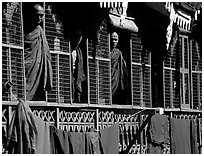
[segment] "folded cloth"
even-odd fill
[[[184,119],[180,119],[170,118],[170,124],[171,142],[171,153],[174,154],[191,154],[191,148],[190,131],[190,120]]]

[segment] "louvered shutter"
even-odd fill
[[[102,105],[107,104],[107,105],[111,104],[111,90],[110,85],[111,87],[110,80],[110,75],[111,75],[110,71],[109,44],[109,39],[107,29],[107,24],[105,20],[102,25],[102,29],[99,32],[99,39],[98,44],[96,48],[96,56],[95,60],[93,57],[94,49],[91,40],[88,41],[88,55],[89,84],[89,96],[90,104],[97,104]]]
[[[52,60],[51,65],[52,63],[53,77],[53,87],[51,91],[47,92],[47,100],[48,102],[61,103],[70,103],[71,101],[71,92],[70,94],[71,87],[70,78],[71,80],[70,65],[70,60],[69,45],[68,40],[64,38],[64,31],[63,26],[59,19],[57,19],[57,16],[53,13],[51,4],[47,3],[45,3],[45,32],[46,36],[49,46],[51,54]]]
[[[147,55],[149,56],[145,56],[145,68],[142,68],[141,59],[141,55],[143,46],[142,45],[141,40],[136,33],[132,33],[131,35],[132,41],[132,81],[132,87],[133,93],[132,91],[133,97],[133,105],[148,107],[151,107],[151,73],[150,58],[150,54]]]
[[[12,94],[16,97],[19,98],[25,99],[25,90],[24,65],[23,42],[22,37],[23,39],[22,30],[22,18],[21,7],[21,3],[17,2],[5,2],[1,4],[3,5],[2,9],[2,85],[4,85],[6,81],[10,81],[13,83],[13,87],[11,89]],[[16,98],[12,98],[11,93],[6,94],[1,97],[3,101],[17,100]]]
[[[193,108],[196,109],[201,109],[202,101],[202,57],[200,55],[200,46],[196,41],[192,40],[191,44],[192,56],[192,87],[193,93],[192,97],[193,101]]]

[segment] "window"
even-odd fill
[[[189,37],[185,35],[180,35],[179,38],[179,46],[178,43],[177,45],[178,41],[175,46],[171,45],[170,49],[167,54],[167,57],[164,62],[164,76],[165,104],[165,108],[172,108],[197,109],[201,109],[202,100],[202,91],[201,93],[202,87],[202,62],[200,49],[200,45],[193,39],[189,40]],[[179,51],[179,53],[176,52]]]
[[[179,41],[181,48],[179,52],[180,54],[180,76],[181,98],[181,107],[184,108],[190,108],[190,81],[189,72],[189,41],[187,36],[180,36]]]
[[[131,39],[132,57],[132,97],[133,105],[144,107],[151,107],[151,72],[150,57],[150,53],[145,56],[145,67],[142,66],[141,61],[141,55],[143,46],[142,45],[141,40],[138,35],[139,34],[133,33],[131,35]]]
[[[179,56],[179,54],[177,51],[178,43],[177,36],[175,36],[174,39],[174,44],[171,44],[168,51],[167,50],[167,54],[164,60],[164,96],[165,108],[180,108],[180,88],[179,84],[180,84],[179,78],[180,74],[179,69],[180,69],[178,60]],[[181,52],[181,45],[180,47],[179,46]]]
[[[20,98],[24,99],[25,98],[24,77],[24,72],[23,61],[24,63],[23,52],[22,31],[22,24],[21,7],[21,3],[20,3],[15,2],[11,3],[7,2],[9,3],[2,3],[3,14],[2,15],[2,85],[3,85],[8,81],[12,82],[13,86],[11,88],[11,92],[3,94],[2,97],[2,101],[9,101],[18,100],[15,98]]]
[[[200,46],[196,41],[192,40],[190,43],[190,47],[192,52],[191,56],[192,62],[192,66],[191,64],[192,70],[192,101],[193,109],[203,109],[201,108],[202,106],[202,59]]]
[[[48,3],[45,3],[45,32],[48,43],[50,49],[52,61],[51,61],[53,73],[53,86],[52,90],[47,92],[47,100],[48,102],[57,103],[70,103],[71,101],[71,76],[70,61],[69,44],[68,39],[64,39],[64,31],[63,26],[59,19],[58,20],[56,15],[52,10],[52,5]]]
[[[99,31],[99,35],[98,44],[94,50],[93,44],[91,40],[88,40],[88,67],[89,93],[89,100],[90,104],[109,105],[111,104],[111,89],[110,85],[111,85],[110,69],[109,42],[109,35],[107,29],[107,23],[104,19],[104,21],[101,26],[101,30]],[[95,54],[95,58],[93,57]]]

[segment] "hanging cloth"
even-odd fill
[[[198,139],[197,126],[197,122],[196,124],[197,120],[196,119],[192,119],[190,122],[190,127],[191,141],[191,151],[192,149],[191,153],[194,154],[199,154],[198,146],[197,142],[198,143],[197,137]]]
[[[50,126],[50,133],[51,149],[51,153],[54,154],[73,154],[73,149],[71,145],[70,134],[70,132],[61,130],[62,129],[58,129],[54,126]]]
[[[73,149],[73,154],[87,154],[85,153],[86,149],[85,138],[85,134],[83,131],[82,133],[78,132],[70,132],[70,138]]]
[[[152,142],[159,144],[166,143],[167,145],[170,141],[169,137],[169,133],[168,126],[169,122],[167,117],[163,115],[155,114],[157,115],[153,115],[150,122],[150,131],[149,129],[151,141]]]
[[[170,124],[171,142],[171,153],[174,154],[191,154],[191,148],[190,131],[190,120],[184,119],[180,119],[170,118]]]
[[[9,126],[8,137],[7,147],[8,153],[13,154],[50,154],[50,145],[49,128],[49,124],[45,123],[41,118],[34,115],[29,107],[24,101],[20,100],[18,104],[17,108],[14,112],[11,122]]]
[[[162,148],[163,148],[163,144],[169,144],[170,142],[168,126],[169,126],[169,122],[167,117],[163,115],[157,114],[155,115],[153,115],[150,122],[149,131],[149,139],[150,143],[149,144],[148,153],[153,154],[159,154],[163,153]]]
[[[152,117],[150,122],[149,131],[149,139],[150,143],[149,144],[148,153],[153,154],[159,154],[163,153],[162,149],[163,151],[164,144],[168,144],[170,143],[169,134],[168,126],[169,122],[167,117],[163,115],[157,114],[153,116]]]
[[[51,90],[52,86],[52,74],[51,57],[47,40],[44,32],[41,26],[37,26],[35,30],[27,35],[25,37],[25,64],[26,80],[27,84],[26,86],[27,100],[32,100],[38,88],[42,86],[41,91],[47,91]]]
[[[100,135],[99,137],[99,133],[95,132],[87,132],[86,134],[87,146],[88,150],[86,151],[89,151],[89,154],[103,154],[103,150]]]
[[[111,126],[101,130],[100,132],[102,145],[104,154],[119,154],[119,124],[117,124],[119,123],[115,124]]]

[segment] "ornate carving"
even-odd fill
[[[33,112],[35,115],[40,117],[40,119],[41,117],[43,121],[44,119],[44,121],[52,123],[55,122],[54,115],[55,111],[53,110],[43,110],[35,109],[37,110],[33,110]]]

